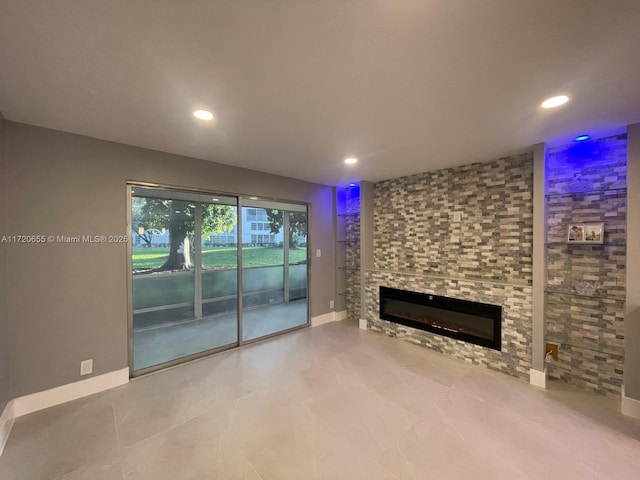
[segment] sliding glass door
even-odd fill
[[[213,203],[207,203],[205,208],[203,203],[202,216],[202,253],[200,262],[201,268],[200,276],[201,280],[201,285],[199,289],[201,293],[202,316],[208,319],[206,323],[212,330],[211,335],[204,334],[205,341],[214,340],[209,348],[216,348],[226,345],[234,345],[238,343],[238,273],[237,262],[238,258],[237,223],[237,198],[212,197]]]
[[[132,273],[131,312],[131,353],[133,374],[142,373],[308,324],[307,285],[307,207],[302,205],[138,186],[131,186],[131,265]]]
[[[131,200],[132,240],[132,315],[133,369],[138,371],[229,345],[238,343],[237,292],[237,238],[234,234],[237,221],[237,198],[204,195],[168,190],[133,187]],[[211,241],[214,236],[225,236],[225,243]]]
[[[243,342],[290,329],[308,323],[307,293],[307,215],[306,206],[277,202],[250,199],[243,202],[242,212],[243,224],[251,229],[247,232],[243,232],[242,266]]]

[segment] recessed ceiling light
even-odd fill
[[[217,202],[220,200],[217,198],[212,198],[212,201]]]
[[[349,183],[349,187],[354,187],[357,185],[354,183]]]
[[[354,157],[347,157],[349,158],[345,158],[344,163],[347,164],[352,165],[357,163],[358,161],[358,159]]]
[[[574,139],[575,142],[581,142],[586,141],[591,139],[590,135],[586,134],[581,134],[583,135],[576,136]]]
[[[568,102],[569,101],[569,97],[565,95],[560,95],[558,96],[552,97],[542,102],[541,107],[546,109],[553,108],[560,106]]]
[[[253,196],[248,197],[252,200],[256,200],[259,198],[255,196]]]
[[[209,121],[213,119],[214,117],[212,112],[205,110],[197,110],[193,112],[193,115],[197,118],[201,120]]]

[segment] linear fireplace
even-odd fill
[[[498,350],[501,350],[501,340],[502,306],[493,305],[435,295],[395,289],[381,286],[379,291],[380,297],[380,318],[407,326]]]

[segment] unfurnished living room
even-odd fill
[[[369,479],[586,479],[640,479],[640,190],[640,23],[639,0],[0,0],[0,480]]]

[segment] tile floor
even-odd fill
[[[370,479],[548,479],[640,479],[640,421],[619,415],[616,400],[578,391],[556,382],[547,391],[530,386],[526,382],[460,362],[416,346],[359,329],[344,321],[301,330],[134,380],[125,386],[17,419],[0,464],[0,479],[17,480],[263,479]]]

